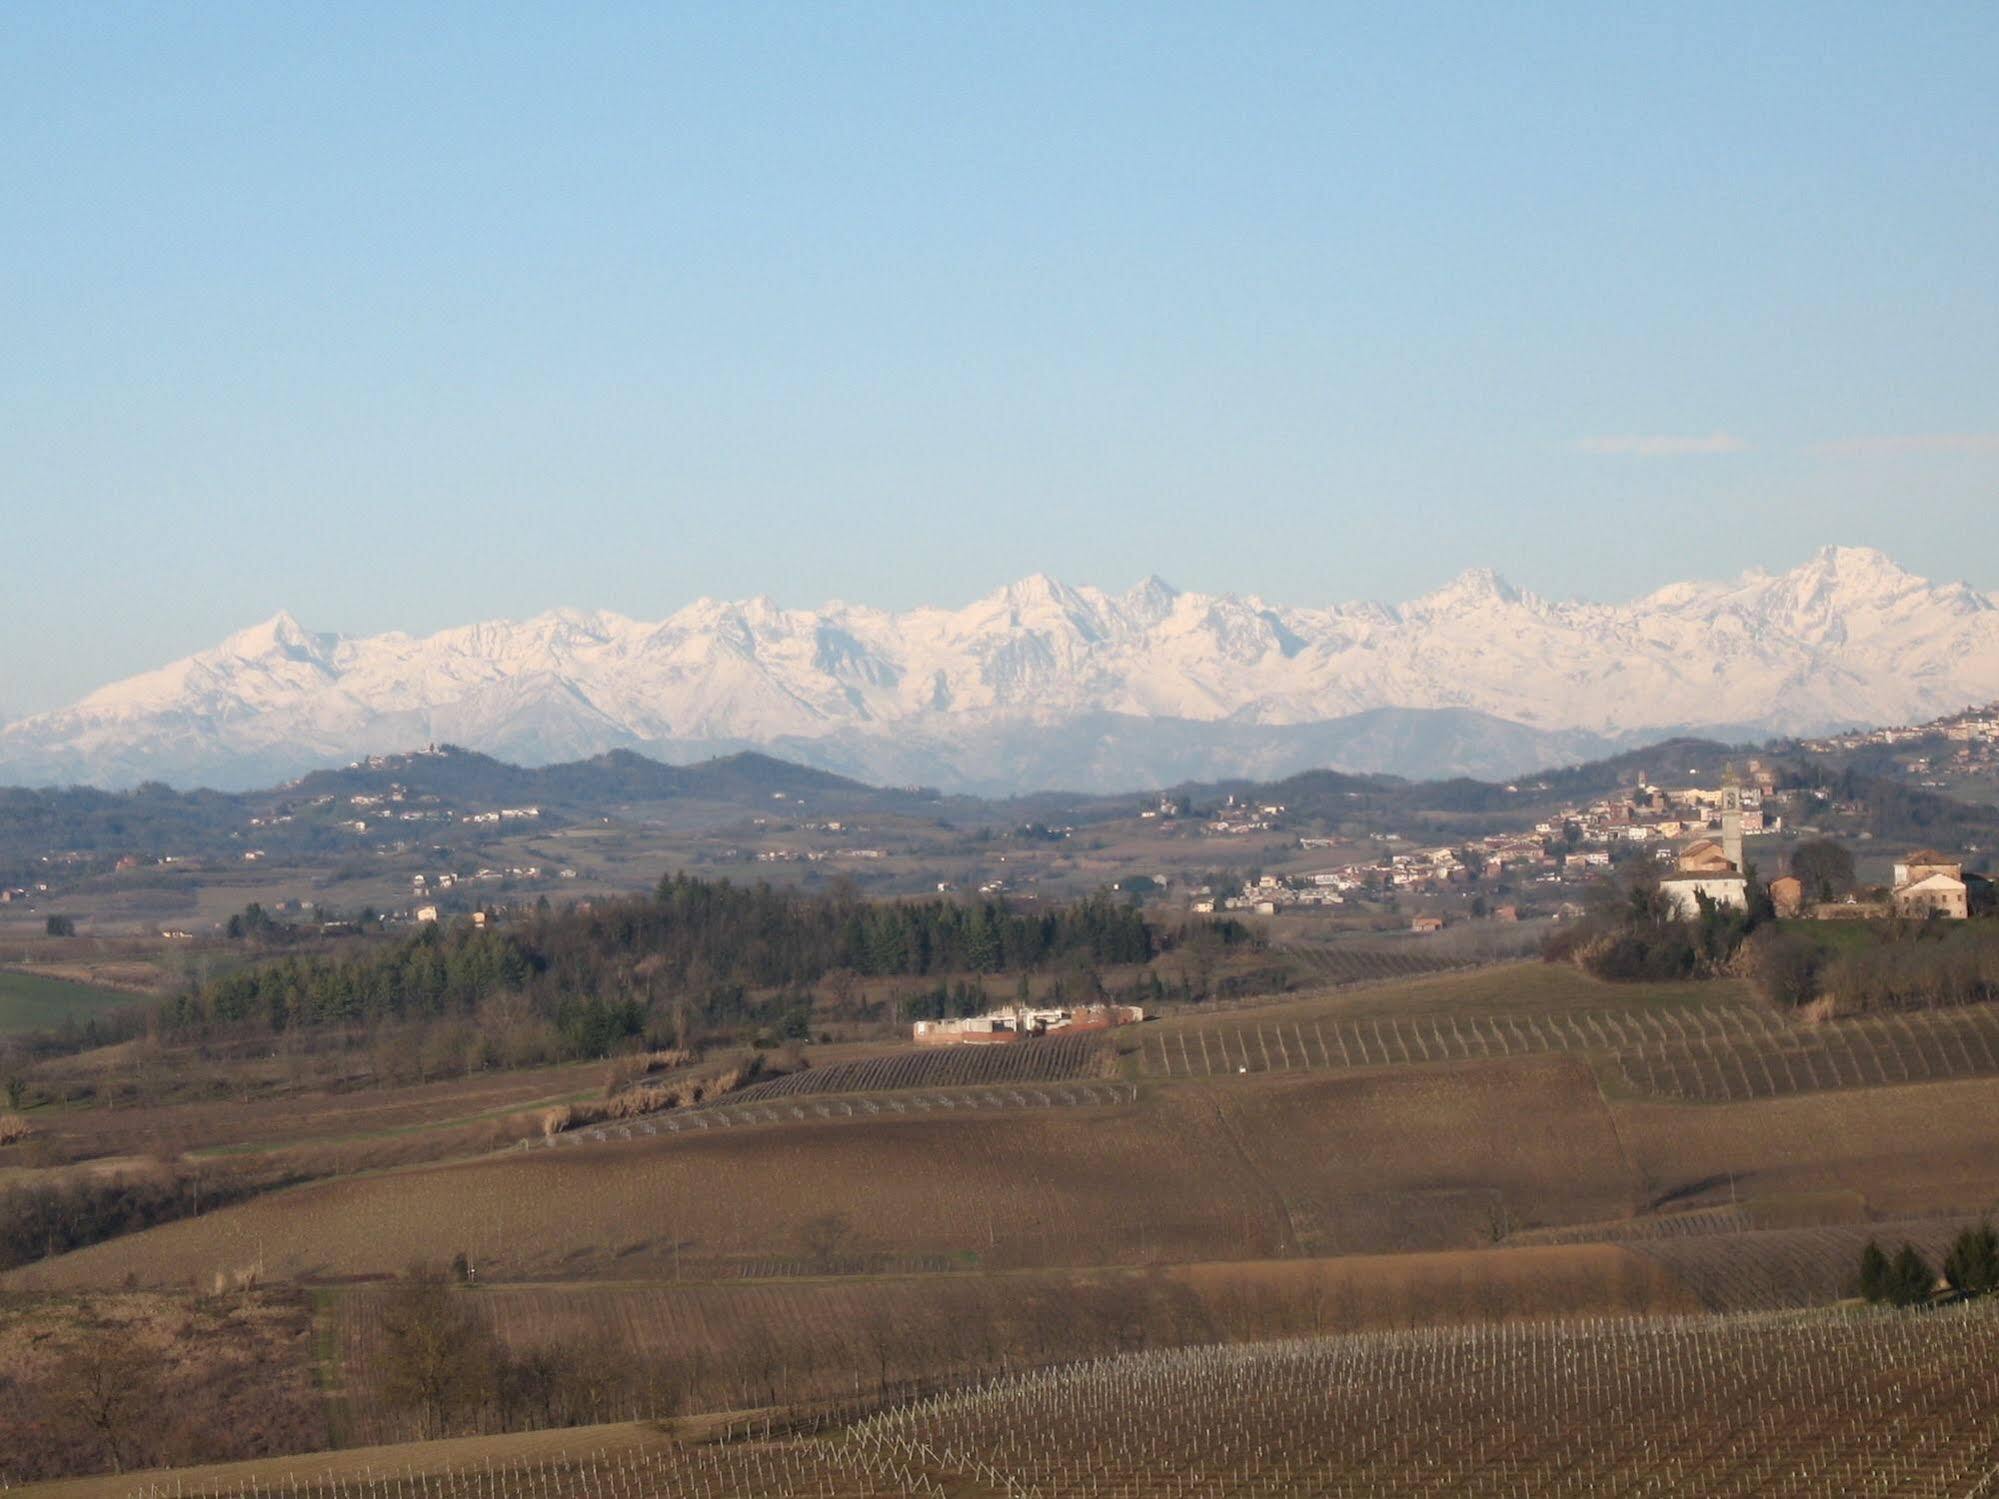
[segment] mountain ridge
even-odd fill
[[[1285,774],[1314,763],[1409,774],[1525,772],[1671,733],[1800,734],[1918,719],[1999,695],[1999,607],[1965,583],[1931,584],[1871,548],[1825,547],[1792,570],[1671,584],[1624,604],[1547,600],[1479,567],[1403,605],[1284,606],[1245,594],[1183,592],[1154,575],[1119,594],[1034,573],[955,610],[929,604],[898,612],[844,602],[789,610],[762,596],[736,602],[699,598],[658,622],[578,608],[452,627],[427,636],[317,633],[284,611],[197,653],[0,729],[0,779],[125,784],[159,775],[246,786],[404,744],[446,740],[533,765],[626,748],[670,761],[756,746],[845,775],[993,792],[1033,784],[1008,763],[1078,788],[1106,790],[1228,773]]]

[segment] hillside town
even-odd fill
[[[1749,758],[1740,777],[1731,770],[1719,785],[1669,785],[1641,774],[1629,792],[1572,804],[1519,829],[1433,846],[1410,845],[1392,832],[1370,835],[1385,850],[1375,858],[1299,872],[1257,874],[1229,893],[1197,887],[1188,903],[1192,913],[1245,912],[1268,916],[1395,898],[1469,892],[1479,886],[1530,895],[1543,886],[1554,899],[1554,915],[1571,909],[1584,886],[1635,860],[1647,860],[1660,871],[1660,888],[1682,916],[1693,917],[1706,905],[1745,910],[1747,884],[1755,862],[1744,840],[1819,831],[1803,818],[1859,812],[1823,787],[1782,786],[1775,771],[1760,758]],[[1980,907],[1988,881],[1965,868],[1963,859],[1921,848],[1896,860],[1891,881],[1870,898],[1848,890],[1826,899],[1787,873],[1769,881],[1780,915],[1841,919],[1894,916],[1963,919]],[[1472,914],[1502,923],[1519,919],[1523,899],[1478,900]],[[1437,930],[1447,918],[1434,909],[1418,909],[1409,919],[1416,931]],[[1302,835],[1296,842],[1301,852],[1340,847],[1337,839]],[[1976,718],[1972,723],[1999,726],[1999,718]]]

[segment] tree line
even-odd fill
[[[1760,995],[1774,1004],[1794,1008],[1827,999],[1842,1014],[1930,1009],[1999,1000],[1999,933],[1985,923],[1893,920],[1838,934],[1847,944],[1838,946],[1794,931],[1771,929],[1759,932],[1745,945],[1740,966]]]
[[[296,1178],[286,1174],[257,1179],[246,1176],[210,1177],[197,1173],[123,1179],[76,1178],[53,1183],[16,1185],[0,1191],[0,1271],[218,1208]]]
[[[1857,1291],[1867,1302],[1902,1307],[1927,1306],[1937,1298],[1939,1273],[1913,1244],[1905,1242],[1895,1255],[1890,1256],[1872,1239],[1861,1252]],[[1941,1281],[1955,1299],[1963,1300],[1999,1294],[1999,1235],[1988,1222],[1962,1231],[1954,1240],[1943,1261]]]
[[[673,875],[650,895],[528,913],[502,926],[430,925],[411,935],[350,953],[300,953],[248,967],[195,985],[159,1005],[162,1033],[182,1037],[250,1030],[273,1032],[471,1018],[502,996],[554,1031],[563,1056],[602,1055],[625,1037],[644,1036],[681,1045],[703,1033],[778,1022],[795,1034],[799,1015],[809,1017],[813,988],[834,976],[936,978],[945,975],[1023,974],[1056,966],[1080,970],[1145,963],[1178,938],[1149,926],[1136,907],[1103,894],[1023,913],[996,901],[867,902],[845,887],[817,893]]]

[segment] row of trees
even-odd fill
[[[181,1175],[164,1174],[133,1179],[76,1178],[49,1184],[19,1185],[0,1190],[0,1271],[167,1222],[217,1208],[281,1181],[253,1181],[246,1176],[213,1177],[197,1172]]]
[[[188,1036],[254,1028],[273,1031],[473,1017],[496,995],[519,995],[532,1014],[555,1029],[567,1055],[600,1055],[622,1038],[657,1032],[682,1044],[701,1027],[735,1028],[747,1021],[795,1032],[809,1019],[813,988],[839,976],[936,978],[1145,963],[1178,937],[1149,927],[1137,909],[1106,894],[1025,914],[996,901],[869,903],[844,886],[822,894],[677,876],[664,880],[653,895],[529,915],[507,927],[431,926],[403,939],[347,954],[293,954],[194,986],[159,1007],[163,1033]]]
[[[1848,944],[1837,947],[1798,932],[1771,929],[1757,932],[1744,948],[1742,968],[1762,997],[1778,1005],[1796,1007],[1829,997],[1842,1013],[1930,1009],[1999,1000],[1999,933],[1981,923],[1890,921],[1839,934]]]
[[[1925,1306],[1936,1298],[1939,1276],[1918,1248],[1906,1242],[1892,1258],[1871,1239],[1861,1253],[1858,1282],[1859,1293],[1869,1302],[1904,1307]],[[1945,1255],[1941,1280],[1958,1299],[1969,1299],[1999,1293],[1999,1235],[1988,1222],[1960,1232]]]

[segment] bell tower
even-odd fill
[[[1726,772],[1721,792],[1722,849],[1724,856],[1737,873],[1746,873],[1742,842],[1742,801],[1740,784],[1732,765]]]

